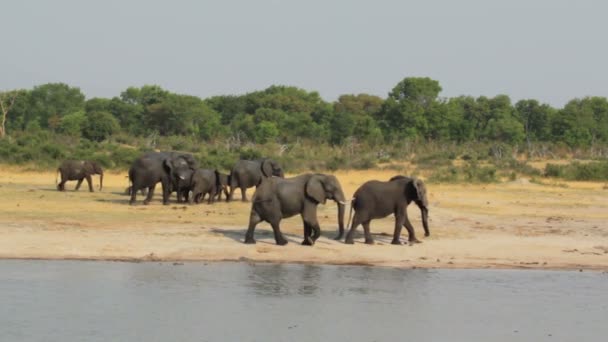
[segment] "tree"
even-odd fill
[[[81,135],[82,129],[87,119],[86,115],[82,110],[77,112],[65,115],[61,120],[59,127],[60,132],[71,136],[78,137]]]
[[[524,129],[526,141],[529,147],[532,141],[546,140],[547,141],[551,139],[550,134],[550,122],[554,114],[555,110],[547,104],[540,104],[537,100],[531,99],[519,100],[515,105],[515,114],[517,118],[522,124]]]
[[[0,128],[0,139],[5,137],[6,133],[6,123],[9,112],[13,106],[19,94],[19,92],[15,90],[11,91],[5,92],[0,92],[0,109],[2,113],[1,123]]]
[[[276,138],[279,134],[278,128],[275,123],[267,121],[263,121],[255,126],[254,133],[255,139],[257,143],[263,144],[267,142],[271,141]]]
[[[118,120],[109,112],[94,112],[90,113],[87,113],[82,129],[83,136],[88,139],[94,141],[103,141],[113,134],[119,131],[120,127]]]
[[[351,135],[362,141],[374,143],[378,142],[382,135],[375,119],[382,108],[384,100],[377,96],[365,94],[359,94],[357,95],[342,95],[334,104],[334,114],[330,121],[330,127],[331,133],[330,142],[335,143],[340,143],[347,137]],[[344,126],[341,126],[342,117],[344,120]]]
[[[26,114],[27,115],[26,122],[33,119],[37,119],[43,128],[49,128],[53,129],[57,128],[61,118],[67,114],[76,112],[84,109],[85,97],[79,88],[69,86],[63,83],[48,83],[36,87],[32,90],[29,99],[29,109]]]
[[[394,87],[385,101],[379,114],[379,121],[382,127],[388,134],[394,138],[409,138],[424,137],[428,136],[429,125],[428,118],[433,112],[433,108],[437,103],[437,98],[442,89],[438,82],[429,78],[405,78]]]

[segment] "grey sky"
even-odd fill
[[[98,1],[80,0],[2,0],[0,4],[0,89],[25,88],[48,82],[63,82],[80,87],[88,97],[117,95],[129,86],[156,84],[172,91],[205,97],[223,94],[237,94],[263,89],[272,84],[294,85],[309,90],[317,90],[325,100],[335,100],[339,95],[364,92],[384,97],[397,82],[408,76],[427,76],[439,81],[443,88],[442,96],[507,94],[514,100],[533,98],[559,107],[574,97],[608,95],[608,2],[597,0],[503,0],[349,1],[293,0],[155,1],[149,0]]]

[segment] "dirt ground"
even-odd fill
[[[394,221],[393,217],[372,221],[371,229],[377,243],[371,246],[363,244],[361,226],[354,246],[333,240],[337,229],[337,206],[332,202],[318,208],[323,235],[313,247],[301,246],[302,234],[301,218],[295,217],[282,221],[282,229],[290,244],[276,247],[269,224],[260,224],[256,232],[257,245],[242,244],[248,220],[250,204],[239,202],[191,205],[176,204],[174,195],[169,206],[161,205],[159,184],[155,199],[148,207],[141,204],[143,197],[138,195],[138,206],[128,206],[128,197],[123,193],[128,184],[125,173],[106,173],[103,192],[97,192],[98,178],[95,178],[96,193],[89,193],[85,182],[79,192],[73,191],[76,182],[67,182],[67,192],[55,191],[55,173],[25,171],[5,167],[0,170],[0,258],[80,259],[142,261],[222,260],[390,266],[394,267],[582,269],[608,270],[608,187],[602,183],[565,183],[548,181],[544,184],[532,183],[525,179],[498,184],[482,185],[427,184],[430,203],[430,237],[424,238],[418,209],[413,205],[407,210],[422,244],[395,246],[390,244]],[[348,197],[366,180],[391,178],[394,170],[336,172]],[[404,229],[402,240],[408,238]]]

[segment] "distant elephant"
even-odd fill
[[[215,197],[216,195],[216,200],[220,201],[222,196],[222,191],[224,194],[227,202],[229,198],[229,195],[230,175],[219,172],[217,172],[218,182],[219,180],[219,186],[217,187]]]
[[[300,214],[303,220],[304,228],[304,236],[303,245],[313,245],[320,236],[321,232],[317,218],[317,204],[325,204],[327,199],[333,199],[338,205],[338,223],[340,231],[344,231],[345,198],[340,184],[336,177],[332,175],[308,173],[291,178],[284,179],[274,177],[263,180],[256,190],[253,196],[249,224],[244,243],[250,244],[255,243],[254,232],[256,225],[262,221],[270,223],[274,232],[275,241],[279,245],[284,245],[288,243],[281,233],[279,224],[282,219]]]
[[[420,179],[401,176],[396,176],[385,182],[374,180],[364,183],[354,194],[351,206],[351,211],[355,211],[351,227],[346,236],[345,243],[352,244],[354,231],[360,223],[364,226],[365,244],[374,244],[370,231],[370,220],[385,217],[393,213],[395,217],[395,226],[392,244],[401,244],[400,235],[403,225],[408,231],[408,241],[415,244],[420,242],[415,235],[414,229],[407,215],[407,207],[413,200],[421,210],[422,222],[426,236],[430,235],[428,224],[428,203],[425,184]],[[337,239],[341,239],[344,232],[340,230]]]
[[[97,162],[85,160],[66,160],[57,168],[57,173],[61,175],[61,180],[57,185],[57,179],[56,177],[57,190],[61,191],[65,191],[65,182],[73,180],[78,180],[75,190],[79,190],[80,187],[84,179],[86,179],[89,187],[89,191],[93,193],[92,179],[91,175],[100,174],[100,183],[99,190],[102,191],[103,181],[103,169]]]
[[[218,171],[210,169],[199,169],[194,172],[192,179],[192,199],[195,203],[199,203],[203,201],[206,195],[209,195],[208,200],[208,205],[214,202],[216,194],[220,185],[220,181],[218,175]]]
[[[148,204],[152,199],[157,182],[161,182],[163,193],[163,204],[167,205],[169,200],[169,196],[172,191],[177,188],[177,179],[185,180],[191,171],[197,169],[197,164],[192,155],[186,153],[176,152],[148,152],[135,160],[129,170],[129,179],[132,184],[130,203],[132,206],[136,200],[137,191],[144,188],[148,188],[148,193],[146,198],[143,203]]]
[[[242,201],[247,202],[246,192],[247,188],[259,185],[264,177],[265,178],[275,176],[283,178],[284,176],[283,170],[277,162],[271,159],[263,158],[264,159],[250,160],[239,160],[232,169],[230,175],[230,192],[228,201],[232,201],[234,192],[237,187],[241,189]]]

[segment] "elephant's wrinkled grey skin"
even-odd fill
[[[65,182],[73,180],[78,180],[75,190],[79,190],[80,186],[85,178],[87,180],[89,191],[93,192],[92,180],[91,176],[96,174],[100,175],[100,185],[99,189],[101,192],[103,185],[103,169],[97,162],[85,160],[66,160],[58,167],[57,171],[61,176],[61,180],[57,185],[57,180],[56,178],[57,190],[61,191],[65,191]]]
[[[373,180],[365,183],[354,193],[351,209],[355,211],[351,227],[346,236],[345,243],[350,244],[354,243],[353,236],[355,230],[359,224],[363,225],[366,245],[374,243],[369,226],[372,219],[382,218],[391,214],[395,214],[395,226],[392,244],[401,244],[400,239],[401,230],[404,225],[408,232],[408,240],[411,244],[420,242],[415,235],[414,229],[407,215],[407,207],[413,200],[421,210],[422,222],[426,236],[430,235],[428,224],[428,203],[425,184],[420,179],[401,176],[396,176],[387,182]],[[344,231],[340,231],[337,240],[342,237]]]
[[[219,172],[217,172],[218,182],[219,180],[219,186],[217,187],[215,196],[217,201],[221,201],[222,193],[224,193],[226,200],[227,203],[229,199],[229,196],[230,175]]]
[[[126,188],[124,194],[126,195],[130,195],[131,193],[132,186],[130,186]],[[145,196],[147,193],[147,188],[144,188],[140,189],[140,194]]]
[[[208,204],[212,204],[214,202],[218,187],[220,186],[219,181],[218,174],[217,170],[207,169],[199,169],[195,171],[192,177],[192,198],[195,203],[199,203],[203,201],[206,195],[209,195],[208,200]]]
[[[273,229],[275,240],[278,245],[284,245],[288,243],[280,231],[280,221],[285,218],[300,214],[304,225],[304,236],[303,245],[313,245],[322,233],[317,219],[317,205],[325,203],[327,199],[334,200],[338,205],[338,223],[340,231],[344,231],[345,198],[340,184],[336,177],[332,175],[309,173],[286,179],[275,177],[264,179],[255,192],[252,199],[252,206],[248,228],[244,242],[250,244],[255,243],[254,232],[256,225],[262,221],[270,223]]]
[[[143,188],[148,188],[148,193],[146,198],[143,203],[148,205],[153,197],[155,187],[158,182],[161,182],[163,193],[163,204],[169,204],[169,194],[177,187],[176,180],[179,179],[185,180],[189,173],[188,172],[197,169],[197,164],[193,157],[189,154],[177,152],[148,152],[135,160],[129,170],[129,179],[132,184],[130,203],[131,205],[135,204],[137,191]]]
[[[232,200],[234,192],[237,187],[241,189],[242,201],[247,202],[246,192],[247,188],[259,185],[264,178],[275,176],[283,178],[284,176],[283,170],[277,162],[271,159],[263,158],[264,159],[250,160],[239,160],[232,169],[230,175],[230,190],[228,202]]]

